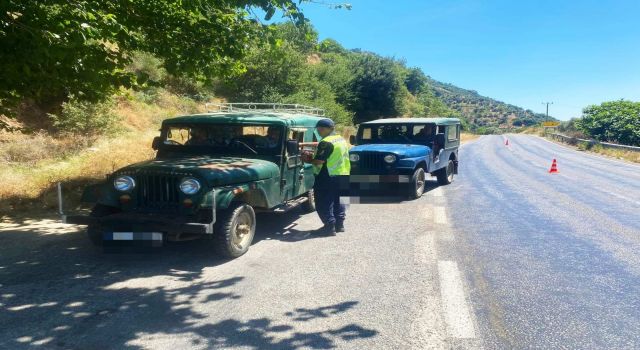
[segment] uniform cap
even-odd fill
[[[335,123],[330,119],[326,118],[318,121],[316,127],[322,127],[331,128],[335,127]]]

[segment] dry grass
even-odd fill
[[[586,143],[579,142],[577,145],[573,145],[556,140],[551,138],[546,138],[549,140],[556,143],[564,145],[583,151],[590,152],[617,159],[622,160],[628,161],[636,163],[640,163],[640,152],[620,150],[618,149],[605,148],[600,145],[590,145]]]
[[[0,135],[0,213],[13,214],[17,211],[29,211],[39,209],[51,209],[55,207],[56,199],[55,187],[57,182],[70,183],[67,187],[73,189],[72,197],[77,199],[85,184],[99,181],[116,169],[132,163],[151,158],[154,153],[151,147],[152,138],[157,135],[161,120],[178,115],[202,112],[204,105],[166,92],[160,92],[154,101],[143,102],[131,92],[127,91],[118,99],[116,112],[121,118],[122,131],[115,135],[95,140],[89,140],[80,135],[69,135],[54,137],[41,133],[30,135],[6,132]]]
[[[0,212],[5,212],[10,209],[20,208],[24,205],[34,201],[44,207],[50,207],[55,204],[55,195],[54,190],[57,182],[87,183],[97,181],[118,168],[131,163],[151,158],[153,154],[150,145],[152,139],[156,132],[149,131],[140,133],[132,133],[125,136],[101,141],[90,148],[86,149],[75,155],[61,160],[52,159],[47,161],[42,161],[34,166],[14,166],[4,167],[0,172],[0,197],[2,204]]]
[[[640,152],[630,151],[615,149],[605,148],[599,145],[589,147],[579,144],[577,148],[581,150],[587,151],[618,159],[638,163],[640,163]]]
[[[461,142],[462,144],[470,142],[480,137],[480,135],[468,133],[461,133]]]

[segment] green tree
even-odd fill
[[[235,102],[273,102],[274,96],[287,96],[295,93],[299,81],[302,77],[306,69],[306,57],[302,54],[289,41],[284,41],[277,45],[260,44],[253,47],[241,62],[246,70],[224,79],[218,91],[229,99]]]
[[[384,117],[398,117],[401,113],[401,104],[400,100],[402,96],[401,87],[404,87],[403,82],[403,78],[399,73],[396,65],[393,60],[369,53],[357,53],[351,61],[350,65],[353,75],[350,85],[353,96],[348,103],[349,109],[354,112],[357,123]]]
[[[423,91],[427,88],[427,78],[420,68],[415,67],[408,70],[407,75],[405,79],[405,84],[408,90],[414,95],[416,95]]]
[[[584,109],[582,118],[576,121],[576,127],[587,135],[592,137],[597,140],[640,146],[640,102],[635,102],[623,100],[615,101],[605,102],[598,106],[596,105],[589,106]]]
[[[55,106],[71,95],[84,100],[98,100],[110,95],[119,85],[130,86],[136,83],[136,75],[124,69],[131,61],[131,54],[135,51],[148,52],[162,60],[164,69],[170,74],[186,76],[205,81],[227,72],[236,72],[242,68],[235,59],[242,57],[248,44],[260,40],[263,26],[259,25],[250,10],[260,8],[268,21],[279,8],[284,15],[302,25],[305,20],[295,0],[253,0],[231,1],[199,0],[188,1],[176,0],[48,0],[44,1],[4,0],[0,5],[0,113],[6,113],[24,99],[31,99],[42,105]]]
[[[322,53],[329,53],[346,54],[347,50],[339,43],[336,40],[328,38],[323,40],[318,44],[318,51]]]
[[[344,106],[348,106],[350,101],[354,100],[354,93],[352,89],[352,81],[354,77],[350,64],[351,56],[346,50],[340,53],[329,52],[320,54],[321,62],[317,64],[310,65],[310,68],[318,79],[328,84],[334,93],[337,102]]]

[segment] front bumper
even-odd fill
[[[350,175],[349,179],[351,183],[373,183],[386,184],[401,183],[408,184],[411,180],[411,175]]]
[[[102,217],[95,217],[84,215],[71,215],[65,217],[65,222],[70,224],[83,225],[96,225],[107,228],[111,231],[138,232],[154,232],[177,233],[200,234],[213,234],[215,218],[212,222],[208,223],[193,222],[183,217],[169,217],[151,214],[118,213]]]

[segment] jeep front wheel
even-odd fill
[[[250,205],[243,203],[234,203],[226,210],[221,213],[216,224],[215,240],[216,250],[221,254],[227,257],[234,258],[239,257],[247,252],[253,240],[255,234],[256,222],[255,212]]]
[[[417,168],[412,175],[408,190],[409,196],[412,199],[417,199],[421,197],[424,191],[425,187],[425,177],[426,179],[425,173],[423,168]]]
[[[451,183],[452,183],[454,175],[455,170],[455,166],[453,160],[449,160],[447,165],[446,167],[439,170],[438,169],[437,175],[437,179],[439,184],[442,185],[447,185]]]

